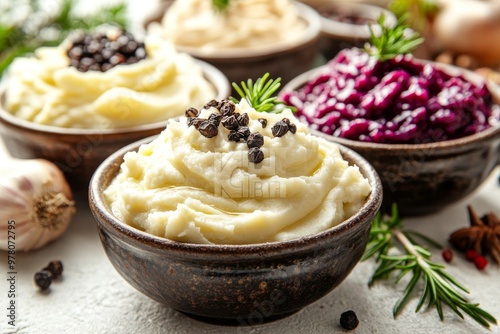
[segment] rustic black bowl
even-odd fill
[[[209,245],[181,243],[154,236],[125,224],[113,215],[101,194],[117,174],[126,152],[138,149],[139,145],[153,140],[147,139],[121,149],[105,161],[96,171],[91,181],[89,192],[90,208],[96,220],[101,241],[110,261],[123,278],[139,291],[153,299],[177,310],[206,321],[238,325],[252,325],[270,321],[292,314],[330,292],[344,280],[358,262],[365,248],[372,221],[381,204],[382,190],[379,178],[373,168],[361,157],[349,149],[341,147],[341,154],[352,164],[356,164],[370,183],[372,191],[361,209],[353,216],[336,226],[320,233],[289,241],[244,245]]]
[[[8,151],[13,157],[25,159],[41,158],[53,162],[62,170],[70,185],[76,194],[83,192],[86,199],[89,182],[96,168],[109,156],[117,150],[136,141],[160,133],[165,127],[168,120],[125,128],[107,129],[80,129],[68,128],[39,124],[21,119],[11,114],[2,107],[4,95],[0,93],[0,135]],[[230,94],[230,86],[226,77],[218,70],[212,66],[201,61],[197,61],[202,68],[205,78],[212,84],[215,89],[217,99],[227,98]]]
[[[434,213],[468,196],[478,188],[500,161],[500,126],[496,126],[476,134],[453,140],[422,144],[389,144],[369,143],[335,137],[310,129],[311,133],[348,147],[363,156],[377,171],[382,181],[384,197],[383,210],[388,211],[393,203],[398,204],[400,214],[406,216],[416,216]],[[297,77],[284,86],[280,94],[290,91],[296,90],[305,85],[308,80],[314,76],[316,71],[322,69],[313,69]],[[452,74],[461,74],[468,79],[473,81],[482,80],[478,75],[469,71],[451,66],[435,64]],[[492,91],[495,96],[500,94]]]

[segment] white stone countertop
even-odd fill
[[[368,279],[374,269],[374,261],[359,263],[345,281],[328,295],[290,317],[271,323],[250,327],[226,327],[202,323],[151,300],[137,291],[124,281],[109,262],[98,237],[96,225],[86,202],[79,202],[77,213],[68,230],[61,238],[39,250],[28,253],[16,252],[15,298],[8,298],[7,252],[0,252],[0,328],[2,333],[35,334],[80,334],[122,333],[169,334],[194,333],[241,334],[252,333],[287,334],[304,333],[325,334],[347,332],[338,325],[341,313],[351,309],[355,311],[361,323],[353,333],[429,333],[500,333],[500,327],[494,326],[488,331],[469,318],[462,320],[448,308],[444,308],[445,322],[440,321],[435,309],[416,314],[414,311],[418,297],[413,298],[402,314],[395,320],[392,316],[392,308],[404,288],[404,282],[396,286],[391,281],[378,283],[371,288],[367,286]],[[496,168],[486,182],[471,196],[436,214],[406,220],[406,226],[422,232],[444,244],[451,232],[468,224],[466,205],[471,203],[479,214],[493,211],[500,215],[500,187],[498,183],[500,168]],[[449,272],[471,290],[469,297],[500,320],[500,267],[491,262],[485,270],[480,272],[460,254],[455,252],[454,260],[447,267]],[[33,275],[50,261],[60,259],[64,266],[63,278],[53,282],[48,292],[42,292],[33,284]],[[11,300],[15,301],[15,326],[8,325],[8,307]],[[433,250],[435,261],[443,263],[439,250]],[[0,140],[0,162],[7,154]]]
[[[226,327],[202,323],[154,301],[132,288],[115,270],[108,260],[99,240],[96,225],[86,202],[79,202],[78,212],[68,230],[61,238],[38,251],[16,254],[15,295],[15,326],[8,325],[9,287],[7,272],[7,252],[0,252],[0,333],[37,334],[123,334],[127,333],[162,334],[202,333],[225,334],[242,333],[297,334],[301,333],[316,334],[347,333],[339,325],[340,314],[348,310],[355,310],[361,324],[352,333],[362,334],[369,333],[452,333],[456,334],[485,333],[500,334],[500,327],[494,326],[487,330],[469,318],[461,319],[445,306],[444,311],[445,321],[440,321],[435,309],[414,313],[419,296],[414,297],[396,320],[392,316],[392,309],[405,287],[405,281],[395,286],[392,280],[378,283],[369,289],[367,282],[375,267],[374,261],[359,263],[345,281],[328,295],[290,317],[271,323],[250,327]],[[499,183],[500,167],[496,168],[486,182],[474,194],[436,214],[406,220],[406,226],[424,233],[445,245],[449,234],[458,228],[468,226],[466,207],[470,203],[480,215],[490,210],[500,215],[500,188]],[[460,254],[455,252],[455,259],[446,267],[449,272],[470,289],[469,298],[491,313],[500,321],[500,266],[490,263],[485,270],[480,272]],[[47,293],[42,292],[33,284],[33,275],[50,261],[60,259],[64,266],[63,278],[54,282]],[[139,16],[140,7],[150,8],[150,1],[134,1],[134,12]],[[434,261],[443,263],[439,250],[433,249]],[[0,140],[0,164],[7,154]]]

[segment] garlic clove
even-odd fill
[[[9,244],[15,243],[15,251],[28,251],[41,248],[49,242],[58,238],[65,232],[76,210],[71,190],[61,171],[51,162],[40,159],[25,160],[17,159],[11,159],[2,167],[5,171],[0,178],[0,249],[7,251]],[[14,220],[15,224],[8,224]],[[5,166],[10,167],[7,171]]]

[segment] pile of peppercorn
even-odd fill
[[[147,56],[144,43],[137,41],[133,35],[124,31],[119,31],[115,33],[105,34],[101,32],[87,33],[83,33],[79,34],[72,39],[72,45],[67,51],[67,55],[70,60],[70,66],[77,68],[80,72],[95,71],[99,71],[104,72],[120,64],[131,64],[139,62]]]
[[[213,113],[206,119],[198,117],[199,113],[196,108],[188,108],[185,113],[188,118],[187,122],[188,126],[194,126],[204,137],[211,138],[218,135],[218,128],[220,124],[230,131],[228,135],[228,140],[235,142],[246,142],[249,149],[248,156],[249,161],[256,164],[262,162],[264,158],[264,154],[261,148],[264,144],[264,136],[258,132],[251,133],[250,129],[248,128],[249,118],[247,113],[240,114],[235,112],[236,107],[234,103],[227,99],[220,101],[212,100],[205,105],[203,109],[215,108],[220,113]],[[294,135],[297,129],[295,124],[291,123],[288,118],[284,118],[277,122],[271,129],[274,137],[282,137],[289,131]],[[264,129],[267,125],[267,120],[263,118],[258,119]]]

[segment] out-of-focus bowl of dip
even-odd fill
[[[195,0],[193,1],[177,1],[167,8],[161,23],[155,22],[149,24],[148,33],[159,36],[174,43],[177,49],[209,63],[223,72],[231,82],[239,83],[248,79],[256,79],[268,72],[273,77],[281,77],[283,82],[287,82],[299,74],[311,68],[317,55],[317,44],[320,34],[320,18],[316,11],[304,4],[287,0],[258,1],[246,0],[233,2],[227,12],[219,13],[212,8],[212,0]]]
[[[228,142],[219,135],[209,139],[200,137],[196,130],[171,121],[164,132],[157,137],[145,139],[120,150],[107,159],[96,171],[90,184],[89,197],[90,208],[96,220],[102,244],[111,262],[124,279],[139,291],[153,299],[177,310],[205,321],[239,325],[255,325],[290,315],[327,294],[343,281],[358,262],[365,248],[372,221],[380,206],[382,191],[378,176],[370,164],[351,150],[306,134],[306,126],[297,123],[297,133],[282,136],[292,145],[305,140],[314,152],[318,149],[315,143],[329,146],[332,150],[320,148],[319,155],[293,157],[284,152],[282,138],[265,137],[265,160],[246,170],[239,158],[247,152],[246,144]],[[251,184],[256,174],[262,176],[258,195],[250,185],[240,189],[238,180]],[[282,180],[286,186],[270,189],[266,185],[276,184]],[[264,133],[260,125],[251,121],[251,131],[258,129]],[[307,175],[297,174],[301,166],[307,167]],[[263,113],[262,117],[270,120],[277,116]],[[302,147],[297,147],[297,154],[308,154]],[[333,179],[343,180],[331,189]],[[193,139],[186,145],[181,143],[185,137]],[[276,159],[269,151],[277,146]],[[210,159],[222,160],[222,164],[213,163]],[[309,191],[315,192],[317,197],[303,193]],[[330,166],[338,166],[328,173]],[[341,186],[347,182],[353,186]]]
[[[71,186],[76,192],[87,191],[90,179],[97,166],[112,153],[120,148],[138,140],[161,132],[165,127],[167,119],[184,114],[185,106],[190,106],[194,99],[225,98],[230,94],[230,86],[226,77],[211,65],[176,52],[170,46],[153,44],[153,60],[144,59],[133,65],[119,65],[104,73],[97,71],[79,72],[65,64],[69,62],[64,52],[64,46],[42,49],[43,54],[16,60],[15,68],[10,68],[1,85],[0,116],[0,134],[9,153],[15,158],[42,158],[52,161],[63,171]],[[190,78],[194,81],[187,84],[185,89],[174,88]],[[163,60],[162,49],[171,58]],[[204,86],[208,91],[204,93],[200,91]],[[187,73],[194,73],[196,77],[190,77]]]
[[[385,24],[390,27],[394,25],[397,21],[396,17],[392,12],[385,8],[372,4],[349,1],[327,0],[306,0],[305,3],[317,10],[321,17],[321,37],[319,43],[319,49],[325,59],[329,60],[341,50],[346,48],[357,47],[363,47],[365,43],[369,41],[370,35],[370,24],[372,28],[377,33],[378,26],[375,24],[382,13],[385,18]]]
[[[388,136],[407,136],[403,129],[409,130],[408,135],[415,129],[425,140],[421,142],[378,142],[366,137],[362,139],[341,135],[338,131],[346,134],[352,131],[366,133],[381,130],[378,134],[383,136],[390,127],[388,122],[379,128],[378,120],[370,120],[370,125],[366,125],[363,109],[372,103],[387,103],[383,110],[392,110],[396,103],[390,102],[404,95],[410,99],[431,98],[431,94],[427,97],[423,76],[419,79],[409,78],[399,81],[393,76],[392,87],[388,76],[384,79],[386,86],[380,84],[370,91],[376,99],[358,104],[369,93],[358,91],[348,82],[341,83],[342,89],[333,93],[335,83],[325,78],[332,73],[328,64],[309,71],[292,80],[280,93],[281,97],[300,91],[309,83],[314,82],[324,84],[327,90],[317,88],[316,92],[332,90],[329,94],[337,100],[333,102],[326,98],[321,103],[328,107],[313,107],[309,109],[311,117],[308,121],[311,133],[351,148],[369,161],[378,173],[382,181],[384,193],[383,210],[390,210],[392,203],[397,203],[401,214],[407,216],[424,215],[434,213],[464,198],[474,192],[488,176],[498,163],[500,156],[500,116],[498,103],[500,95],[497,88],[475,73],[456,67],[406,57],[396,61],[404,62],[408,59],[410,65],[402,65],[401,68],[412,68],[415,74],[423,69],[429,79],[436,70],[442,70],[444,74],[435,84],[447,86],[446,92],[432,97],[434,103],[449,104],[451,109],[460,111],[466,105],[459,101],[468,91],[459,91],[457,86],[473,84],[475,92],[469,95],[492,110],[489,126],[479,125],[480,130],[455,137],[452,135],[469,127],[460,126],[455,130],[447,130],[464,121],[453,113],[439,112],[432,116],[430,111],[421,110],[424,107],[412,108],[408,103],[408,118],[402,114],[391,120],[396,125],[394,131],[389,131]],[[344,68],[348,71],[353,70],[353,76],[357,70],[364,71],[358,78],[370,80],[372,68],[364,69],[364,60]],[[391,94],[396,88],[396,82],[410,82],[414,80],[407,91],[399,92],[397,97]],[[440,123],[429,130],[419,129],[420,125],[414,128],[414,124],[424,124],[426,116]],[[339,102],[344,111],[350,115],[343,128],[343,117],[336,107]],[[335,133],[331,126],[336,118],[341,124]],[[468,109],[481,120],[478,104],[476,108]],[[447,139],[440,139],[446,127]],[[391,98],[379,95],[383,91],[387,92]],[[423,84],[422,89],[417,89],[413,84]],[[353,95],[347,94],[350,86]],[[482,96],[477,98],[477,92],[481,92]],[[304,119],[299,110],[299,119]],[[352,117],[353,113],[359,113],[356,117]],[[461,78],[459,82],[452,77]],[[374,70],[380,74],[385,72]],[[311,97],[309,101],[317,101]],[[324,74],[323,79],[317,79]]]

